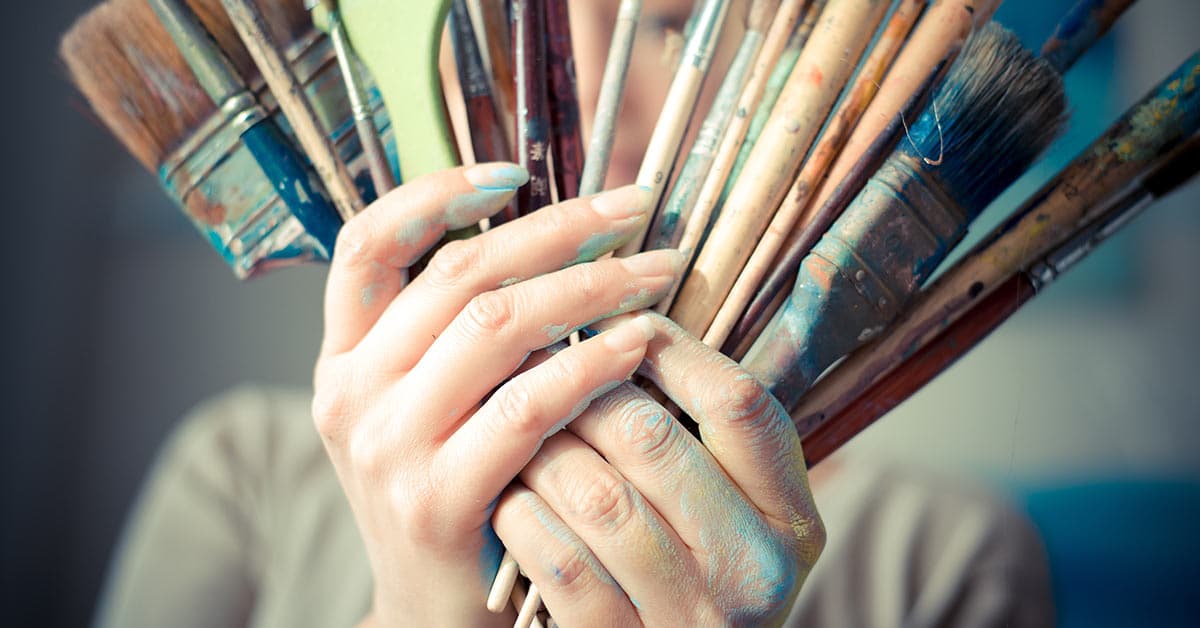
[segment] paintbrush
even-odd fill
[[[1078,0],[1059,23],[1054,32],[1042,46],[1041,55],[1063,74],[1098,40],[1104,36],[1119,17],[1136,0]]]
[[[280,266],[329,258],[340,220],[299,153],[284,139],[271,116],[271,102],[257,100],[247,85],[262,81],[253,75],[253,64],[215,0],[194,3],[195,16],[175,1],[156,5],[172,28],[170,35],[148,3],[132,0],[116,0],[99,6],[79,21],[63,39],[61,53],[75,81],[101,119],[146,168],[157,173],[165,188],[240,278]],[[333,56],[326,39],[315,36],[303,10],[283,11],[275,18],[276,37],[294,40],[294,60],[332,119],[343,120],[349,116],[348,102],[324,88],[323,76],[337,73],[321,60]],[[213,45],[209,36],[232,47],[226,56]],[[185,44],[186,56],[174,43],[172,35]],[[206,27],[196,24],[197,15]]]
[[[874,98],[831,165],[821,185],[811,196],[810,206],[824,209],[837,188],[859,161],[863,153],[895,118],[903,103],[908,102],[916,87],[936,64],[948,58],[952,61],[975,26],[985,24],[998,4],[998,0],[937,0],[924,14],[893,64]],[[797,254],[800,230],[794,229],[782,247],[784,252],[772,262],[770,275],[773,279],[782,274],[781,281],[766,282],[777,290],[790,283],[806,249]],[[759,288],[731,336],[737,337],[765,324],[758,318],[747,318],[748,312],[756,312],[759,317],[769,319],[782,301],[778,299],[778,293]]]
[[[340,17],[336,0],[305,0],[305,7],[314,14],[314,23],[325,22],[330,39],[334,47],[343,79],[353,112],[355,128],[367,162],[376,198],[396,187],[397,183],[376,126],[373,114],[369,107],[363,79],[359,70],[360,62],[353,50]],[[317,15],[319,9],[324,15]]]
[[[552,203],[549,165],[550,147],[550,117],[546,81],[547,64],[545,30],[546,0],[511,0],[512,34],[517,102],[516,120],[518,161],[530,174],[529,182],[518,191],[517,200],[518,214],[524,215]]]
[[[1180,141],[1200,129],[1200,54],[1194,55],[1126,113],[1008,219],[936,281],[883,336],[849,357],[806,396],[794,416],[806,431],[847,406],[869,386],[894,369],[905,356],[917,350],[1013,274],[1032,267],[1035,260],[1069,240],[1072,233],[1096,222],[1096,208],[1132,183]],[[1152,191],[1162,187],[1150,185]]]
[[[952,48],[943,60],[934,67],[900,112],[867,149],[830,197],[801,232],[801,237],[788,245],[783,257],[788,260],[795,259],[794,265],[772,267],[764,282],[722,348],[722,352],[739,361],[749,349],[749,342],[758,336],[770,318],[764,311],[774,312],[782,303],[786,294],[784,287],[791,283],[800,262],[828,227],[856,197],[866,183],[891,153],[906,126],[904,120],[914,117],[924,108],[925,99],[935,85],[939,84],[959,52]],[[759,300],[764,294],[773,295],[770,301]]]
[[[780,77],[780,67],[785,66],[790,71],[802,45],[816,20],[816,15],[824,4],[824,0],[817,0],[807,6],[805,23],[796,25],[807,0],[785,0],[776,15],[754,68],[735,108],[735,113],[716,151],[716,155],[700,189],[690,216],[686,219],[677,242],[672,242],[686,257],[685,267],[689,266],[710,221],[740,150],[752,141],[748,135],[752,129],[750,112],[767,108],[765,101],[770,97],[772,105],[787,77]],[[669,311],[680,286],[678,282],[654,309],[664,315]],[[782,58],[795,52],[790,63]],[[772,86],[772,81],[778,81],[777,88]]]
[[[512,68],[511,48],[511,20],[508,14],[508,0],[468,0],[473,14],[477,14],[487,53],[487,63],[491,73],[494,92],[497,96],[497,104],[502,120],[511,120],[516,110],[515,81]],[[511,146],[515,140],[515,129],[510,125],[504,125],[506,136]]]
[[[717,150],[730,123],[753,66],[765,42],[765,34],[773,18],[778,18],[779,0],[754,0],[747,12],[743,38],[694,141],[692,148],[677,177],[672,190],[654,225],[650,228],[644,250],[674,247],[682,234],[679,229],[687,220],[694,206],[702,185],[715,159]]]
[[[989,23],[968,41],[962,56],[935,94],[931,106],[917,121],[904,141],[803,261],[792,294],[741,363],[767,385],[786,407],[792,406],[826,368],[878,332],[898,314],[965,231],[970,222],[1031,163],[1056,134],[1063,123],[1065,104],[1061,77],[1049,64],[1024,49],[1014,35],[999,25]]]
[[[1131,190],[1123,194],[1101,215],[1089,224],[1076,230],[1068,241],[1036,262],[1011,275],[986,296],[971,305],[961,317],[924,345],[829,420],[821,423],[803,439],[805,455],[810,466],[823,460],[868,426],[907,399],[976,346],[1013,314],[1152,204],[1189,180],[1200,170],[1200,137],[1194,137],[1186,145]]]
[[[449,17],[449,26],[457,71],[462,89],[469,131],[472,153],[476,162],[481,163],[511,160],[512,154],[493,92],[491,76],[484,64],[471,16],[466,0],[453,0]],[[517,218],[516,204],[510,203],[505,209],[490,218],[490,225],[494,227]]]
[[[363,201],[345,165],[338,156],[325,131],[321,128],[317,116],[270,30],[265,16],[252,0],[221,0],[244,45],[251,55],[283,111],[300,144],[308,156],[343,220],[348,220],[364,207]]]
[[[619,111],[625,87],[632,50],[643,0],[621,0],[613,35],[603,74],[592,126],[592,136],[589,143],[582,176],[580,194],[585,196],[597,193],[602,189],[609,167]]]
[[[730,0],[703,0],[703,4],[697,3],[695,21],[685,47],[683,57],[669,88],[667,97],[655,126],[636,180],[637,185],[651,191],[650,206],[656,209],[662,198],[703,83],[712,61],[731,4]],[[640,230],[616,255],[624,257],[638,253],[649,229],[650,220]]]
[[[546,29],[549,81],[549,103],[552,126],[551,140],[557,198],[560,202],[579,196],[584,160],[582,130],[568,3],[564,1],[547,3]]]
[[[881,81],[924,8],[927,0],[901,0],[882,31],[836,111],[830,118],[783,202],[764,232],[703,337],[703,342],[716,349],[723,345],[746,306],[752,298],[787,236],[800,219],[813,191],[823,178],[834,158],[839,153],[862,114],[875,95]]]
[[[736,181],[690,271],[684,279],[669,316],[684,329],[698,337],[703,335],[751,253],[753,244],[760,236],[784,197],[814,139],[880,22],[888,3],[874,0],[848,0],[827,4],[818,20],[818,24],[795,66],[763,132],[746,163],[743,176]]]
[[[916,70],[934,51],[953,52],[975,22],[994,11],[996,3],[990,0],[980,3],[965,3],[960,0],[948,0],[936,4],[925,16],[886,79],[878,95],[833,165],[797,228],[792,230],[781,252],[771,264],[771,269],[738,321],[727,344],[742,348],[729,355],[744,355],[747,339],[757,336],[782,302],[778,295],[784,286],[791,283],[803,257],[841,211],[829,213],[836,183],[843,180],[878,124],[892,114],[891,100],[908,91]],[[1067,47],[1069,51],[1046,58],[1056,70],[1064,72],[1107,31],[1128,4],[1122,0],[1080,0],[1060,22],[1056,30],[1043,47],[1043,54]]]
[[[782,92],[785,85],[826,4],[826,0],[812,0],[804,10],[803,20],[792,32],[782,53],[768,78],[760,103],[753,109],[754,114],[749,123],[744,140],[736,156],[728,177],[728,186],[724,187],[720,196],[720,203],[727,197],[733,183],[739,176],[746,160],[766,125],[774,106]]]

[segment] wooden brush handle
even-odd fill
[[[735,184],[671,309],[670,317],[695,336],[703,336],[753,248],[787,191],[807,151],[882,18],[887,3],[870,0],[848,0],[827,5],[797,63],[762,135],[747,161],[743,174]]]
[[[813,191],[823,178],[830,164],[841,149],[864,111],[876,93],[879,84],[925,6],[926,0],[902,0],[890,19],[858,73],[854,83],[845,96],[800,171],[787,196],[764,232],[702,339],[709,347],[720,348],[727,339],[745,308],[753,297],[788,235],[800,220]]]

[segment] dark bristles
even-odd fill
[[[936,174],[947,190],[973,218],[1024,172],[1060,132],[1065,122],[1066,100],[1061,76],[1050,64],[1023,47],[1011,31],[993,21],[971,36],[957,62],[935,94],[933,103],[912,127],[909,138],[901,143],[900,150],[913,156],[942,162],[925,167]]]
[[[109,0],[79,19],[60,42],[60,53],[74,82],[103,122],[147,169],[155,171],[166,155],[185,140],[215,110],[215,106],[203,91],[184,59],[146,0]],[[258,76],[250,56],[241,43],[219,0],[190,0],[189,4],[247,82],[254,82]],[[312,30],[311,19],[300,0],[258,0],[278,43],[284,47]]]

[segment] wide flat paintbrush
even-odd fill
[[[903,357],[914,352],[1013,274],[1067,240],[1071,233],[1095,221],[1096,207],[1131,184],[1178,142],[1200,130],[1200,53],[1191,57],[1134,106],[970,252],[938,278],[880,338],[852,354],[804,397],[794,416],[806,432],[832,414],[836,414],[874,382],[897,367]]]
[[[973,35],[961,57],[909,135],[802,263],[792,294],[742,361],[787,406],[793,405],[825,369],[883,328],[899,313],[966,230],[970,222],[1032,162],[1057,133],[1063,121],[1065,102],[1061,78],[1049,65],[1021,47],[1015,36],[999,25],[990,24]]]
[[[241,278],[292,261],[329,257],[341,221],[304,161],[246,85],[254,78],[253,66],[215,0],[194,2],[195,13],[176,0],[157,0],[150,4],[136,0],[112,0],[83,17],[63,39],[61,53],[76,83],[107,126],[148,169],[157,173],[168,191]],[[306,31],[307,16],[299,10],[275,16],[276,36],[290,41]],[[313,237],[320,246],[315,249],[304,243]],[[231,47],[220,50],[212,40]]]
[[[1193,177],[1200,168],[1200,137],[1193,137],[1186,146],[1170,158],[1131,190],[1121,196],[1097,219],[1071,233],[1066,243],[1002,281],[990,294],[973,304],[959,319],[902,361],[898,367],[873,385],[830,419],[821,423],[804,438],[805,457],[810,466],[819,463],[876,420],[903,402],[972,349],[1024,305],[1130,222],[1154,201],[1170,193]],[[803,432],[806,426],[797,424]]]

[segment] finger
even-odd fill
[[[389,305],[378,325],[371,331],[365,344],[387,353],[388,357],[411,366],[472,298],[484,293],[583,262],[591,261],[616,248],[635,235],[647,219],[650,195],[637,187],[629,186],[584,199],[576,199],[543,209],[468,240],[448,243],[434,255],[426,269]]]
[[[458,229],[472,225],[501,209],[528,178],[528,172],[515,164],[495,163],[454,169],[423,176],[388,193],[344,225],[340,231],[328,279],[325,304],[326,326],[324,354],[340,353],[352,348],[375,322],[401,288],[400,269],[408,267],[440,240],[447,230]]]
[[[428,416],[445,417],[460,399],[479,399],[512,374],[531,352],[563,339],[573,330],[599,318],[647,307],[662,297],[677,278],[682,265],[682,258],[677,251],[666,250],[643,254],[630,258],[604,260],[574,267],[481,295],[472,300],[405,377],[405,384],[422,393],[421,411]],[[464,368],[464,356],[470,356],[469,368]],[[373,364],[387,364],[381,355]],[[404,365],[393,365],[396,370],[404,370]]]
[[[548,440],[520,474],[521,482],[537,494],[586,545],[634,603],[641,617],[649,624],[683,623],[678,606],[679,599],[695,599],[697,593],[705,590],[705,575],[685,544],[635,488],[594,450],[569,431]]]
[[[658,333],[650,345],[641,371],[699,424],[703,443],[733,482],[764,515],[791,527],[800,545],[802,559],[814,561],[823,544],[823,529],[812,498],[799,438],[786,412],[759,382],[732,360],[708,347],[664,317],[650,314]],[[601,329],[620,321],[603,321],[595,326]]]
[[[609,625],[634,626],[641,624],[633,604],[583,541],[533,492],[519,483],[515,483],[500,498],[492,520],[497,535],[540,590],[544,602],[551,615],[563,621],[579,618],[604,618]]]
[[[506,383],[465,423],[447,439],[437,455],[439,466],[460,479],[462,489],[450,500],[461,500],[463,509],[490,503],[518,473],[545,439],[581,413],[592,400],[626,380],[643,357],[647,339],[654,333],[648,319],[639,317],[587,341],[563,350],[542,364]],[[429,396],[441,394],[431,390]]]

